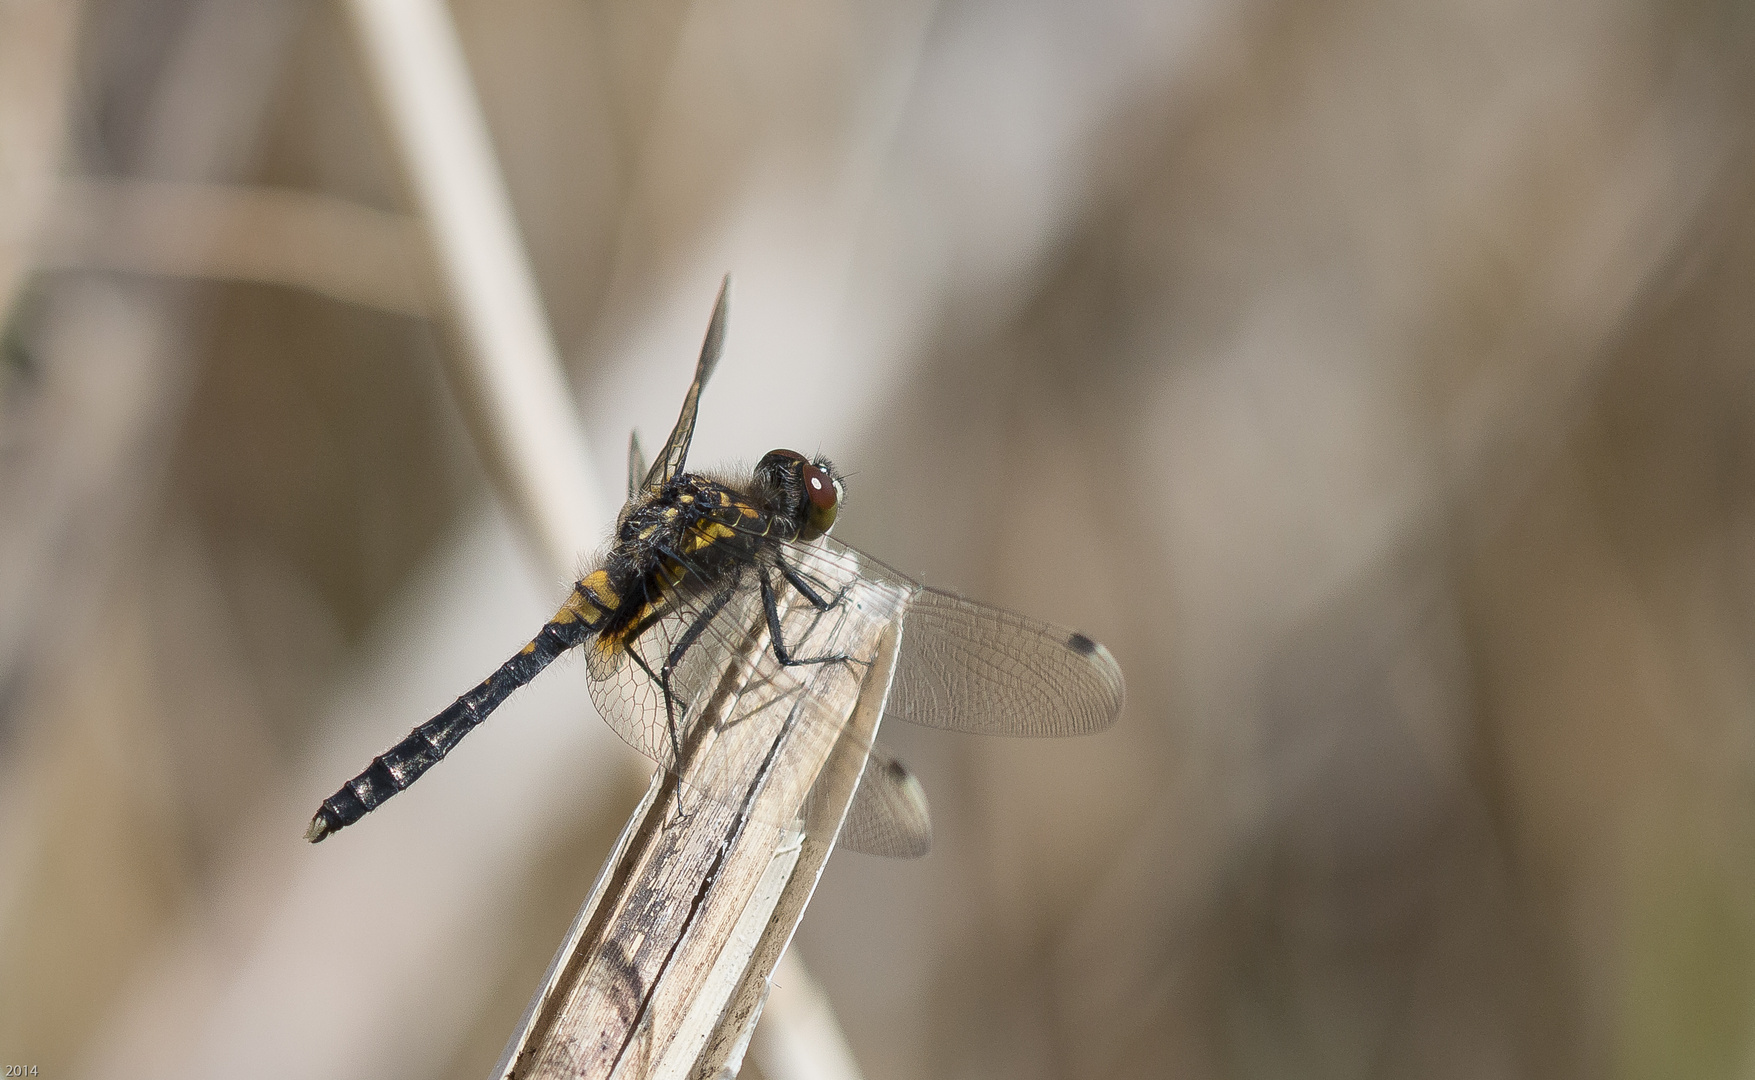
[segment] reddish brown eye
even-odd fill
[[[830,471],[816,464],[807,461],[802,463],[800,473],[806,498],[805,519],[800,534],[800,539],[811,540],[829,531],[837,516],[839,492]]]
[[[806,494],[814,510],[820,512],[834,510],[838,496],[833,480],[828,472],[813,464],[806,463],[803,468],[803,476]]]

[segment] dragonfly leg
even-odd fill
[[[664,698],[667,732],[673,754],[672,766],[680,768],[682,762],[678,719],[679,713],[686,714],[690,703],[679,703],[672,686],[672,674],[689,648],[697,641],[712,619],[734,595],[737,582],[733,581],[721,589],[689,626],[671,649],[659,671],[655,672],[633,645],[653,626],[668,616],[672,611],[663,605],[652,605],[652,611],[625,632],[623,639],[628,643],[627,656],[659,689]]]
[[[669,612],[665,606],[653,603],[648,594],[647,605],[650,610],[642,619],[627,629],[622,635],[627,656],[646,676],[652,683],[658,685],[664,697],[667,721],[667,731],[673,750],[673,763],[680,764],[680,742],[677,731],[675,702],[668,678],[668,665],[666,669],[666,677],[661,679],[632,646],[653,626],[667,616]],[[689,706],[685,703],[683,711]]]
[[[675,697],[669,685],[668,668],[665,677],[660,678],[637,652],[631,648],[627,652],[629,659],[644,672],[649,680],[658,685],[663,696],[665,705],[667,734],[670,742],[673,756],[670,766],[673,770],[681,770],[682,758],[679,733],[676,721]],[[684,704],[683,711],[687,711],[688,705]]]
[[[703,584],[707,583],[707,578],[702,568],[693,560],[667,545],[660,543],[656,543],[653,548],[661,555],[671,560],[684,571]]]
[[[845,598],[850,586],[845,586],[831,599],[826,599],[793,567],[783,558],[776,555],[775,560],[783,577],[808,602],[819,611],[826,611],[838,604]]]
[[[759,569],[761,591],[765,612],[770,632],[772,649],[776,657],[783,666],[798,666],[847,661],[853,659],[849,654],[845,653],[806,658],[795,657],[783,638],[776,591],[765,566]],[[818,611],[826,611],[840,600],[823,604],[820,597],[813,598],[814,592],[798,587],[803,583],[793,580],[782,563],[782,573]]]
[[[681,767],[680,739],[674,706],[675,698],[671,688],[671,681],[676,668],[689,650],[699,639],[711,622],[733,597],[739,583],[735,576],[709,602],[672,647],[657,679],[665,698],[670,738],[677,767]]]
[[[732,598],[739,584],[738,580],[734,579],[721,589],[702,610],[700,614],[673,646],[662,669],[664,679],[668,682],[671,674],[687,652],[705,631],[708,625]]]

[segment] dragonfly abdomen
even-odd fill
[[[445,756],[466,735],[490,715],[514,691],[529,682],[563,652],[602,629],[624,606],[605,571],[599,569],[580,581],[559,611],[528,644],[486,679],[372,761],[366,769],[325,800],[305,835],[312,843],[356,821],[396,793],[406,788]]]

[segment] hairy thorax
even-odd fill
[[[796,531],[788,519],[773,514],[761,490],[742,491],[695,474],[683,474],[653,495],[630,506],[619,525],[616,541],[600,568],[582,579],[576,594],[602,612],[600,635],[608,643],[636,624],[672,590],[714,590],[727,574],[748,565],[761,542],[777,536],[789,540]]]

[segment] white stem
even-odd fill
[[[479,420],[510,490],[514,511],[529,520],[550,563],[570,574],[578,554],[597,545],[614,511],[598,484],[513,214],[450,12],[440,0],[347,0],[350,12],[420,215],[427,224],[448,311],[456,327],[468,376],[465,392],[478,397]]]

